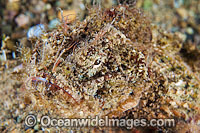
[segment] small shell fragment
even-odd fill
[[[33,26],[28,30],[27,34],[27,38],[29,39],[34,37],[38,37],[44,33],[45,29],[44,25],[42,24],[37,24],[39,25]]]
[[[25,27],[27,24],[28,26],[28,24],[30,20],[31,19],[27,16],[23,14],[20,14],[20,15],[16,17],[15,21],[19,27]]]
[[[70,22],[73,22],[76,19],[76,13],[75,10],[63,10],[63,11],[61,11],[58,13],[58,17],[62,21],[62,13],[63,13],[64,20],[67,22],[70,23]],[[61,13],[61,12],[63,12]]]
[[[57,27],[57,26],[61,24],[60,23],[59,19],[54,19],[50,21],[48,27],[49,29],[53,29]]]

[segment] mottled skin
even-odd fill
[[[24,57],[24,63],[26,67],[27,78],[32,76],[37,77],[42,77],[53,84],[58,86],[51,90],[48,85],[36,80],[29,80],[26,84],[27,89],[32,90],[27,92],[35,102],[32,106],[45,112],[45,106],[49,110],[56,111],[57,115],[73,118],[78,117],[85,117],[98,115],[101,117],[108,115],[111,117],[121,117],[125,116],[151,119],[152,118],[175,118],[186,121],[192,118],[199,113],[199,80],[184,63],[178,53],[181,47],[181,42],[177,34],[166,33],[151,25],[148,19],[142,13],[142,12],[134,7],[123,6],[119,6],[105,11],[97,11],[91,10],[90,16],[82,22],[78,22],[73,25],[69,25],[67,32],[63,33],[63,28],[61,27],[56,30],[45,34],[35,41],[35,50]],[[67,96],[62,90],[64,89],[67,93]]]

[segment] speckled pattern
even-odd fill
[[[199,88],[200,86],[198,78],[183,61],[178,53],[181,47],[181,43],[180,34],[174,34],[165,32],[152,25],[147,17],[138,9],[134,7],[122,6],[118,6],[113,8],[102,11],[94,9],[88,17],[82,22],[77,22],[73,25],[64,26],[43,35],[37,39],[32,39],[33,45],[35,46],[33,52],[24,47],[22,52],[27,51],[23,59],[25,67],[24,80],[27,91],[26,94],[32,102],[29,109],[33,109],[45,112],[48,110],[50,115],[54,115],[63,116],[71,118],[83,117],[99,115],[99,116],[122,117],[126,116],[151,119],[152,118],[176,118],[178,121],[176,129],[181,129],[181,126],[188,125],[193,122],[192,130],[200,131],[197,125],[199,110]],[[178,123],[183,122],[183,124]]]

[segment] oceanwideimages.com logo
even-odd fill
[[[135,127],[145,127],[149,126],[156,127],[175,127],[175,120],[173,119],[153,119],[149,121],[148,121],[145,119],[116,119],[110,118],[107,116],[103,117],[105,118],[100,118],[97,116],[94,118],[89,117],[87,118],[74,119],[64,118],[59,118],[59,119],[48,117],[50,116],[42,116],[39,122],[40,122],[41,126],[44,127],[126,127],[127,129],[131,129]],[[31,115],[26,116],[25,121],[25,125],[29,127],[34,127],[37,123],[37,121],[36,116],[31,114]]]

